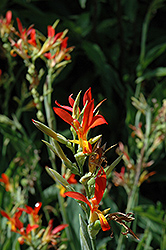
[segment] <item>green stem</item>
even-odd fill
[[[60,206],[61,212],[63,219],[63,223],[68,224],[69,224],[69,222],[65,207],[64,206],[64,199],[59,193],[58,198],[58,199]],[[72,250],[77,250],[74,243],[74,239],[70,229],[70,227],[66,227],[65,231],[66,230],[67,237],[69,241],[70,246]]]
[[[52,107],[52,97],[51,99],[52,91],[52,81],[53,83],[52,74],[53,74],[52,69],[48,69],[48,73],[47,77],[46,82],[44,85],[44,101],[46,116],[48,124],[51,129],[56,130],[56,125],[55,118]]]
[[[139,187],[138,185],[139,179],[141,172],[142,165],[144,154],[144,146],[141,151],[140,158],[136,167],[136,172],[133,186],[131,191],[128,197],[128,201],[126,211],[126,213],[130,212],[135,206],[136,205],[138,201],[139,191]],[[124,236],[121,234],[119,238],[117,248],[116,250],[121,250],[123,249],[122,244],[123,246]]]
[[[46,116],[46,119],[49,127],[54,130],[56,129],[56,124],[55,119],[52,108],[51,103],[51,96],[52,90],[51,92],[52,84],[52,72],[49,68],[47,77],[46,82],[44,85],[43,92],[44,100],[44,104]],[[52,168],[56,170],[55,158],[55,154],[53,153],[48,149],[48,152],[52,166]]]
[[[91,238],[91,240],[92,250],[97,250],[96,245],[96,240]]]

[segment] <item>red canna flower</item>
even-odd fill
[[[10,215],[8,215],[5,211],[1,210],[0,212],[2,216],[7,218],[9,221],[11,225],[11,231],[16,232],[22,228],[23,228],[23,224],[19,219],[22,214],[22,211],[19,211],[14,214],[13,217],[10,217]]]
[[[88,92],[83,100],[83,104],[85,105],[85,100],[87,104],[84,110],[82,121],[81,123],[76,119],[75,119],[67,112],[64,109],[60,108],[53,108],[55,113],[60,116],[63,120],[72,126],[75,130],[78,136],[78,140],[71,141],[78,144],[79,144],[83,150],[83,153],[88,153],[89,155],[92,151],[92,147],[91,145],[87,140],[87,136],[90,129],[103,124],[108,124],[102,115],[99,114],[95,115],[94,114],[95,109],[96,111],[96,107],[94,110],[94,99],[91,100],[90,90]],[[98,107],[100,104],[97,106]]]
[[[62,224],[58,226],[53,229],[53,220],[52,218],[49,222],[48,227],[46,229],[44,235],[43,233],[42,242],[43,243],[47,244],[50,243],[53,245],[56,245],[57,244],[57,240],[55,240],[59,237],[58,233],[68,226],[68,224]]]
[[[3,178],[0,178],[0,182],[4,183],[5,185],[6,192],[7,191],[11,191],[12,189],[12,187],[9,181],[9,180],[8,176],[4,173],[2,173],[1,176]]]
[[[100,221],[100,223],[103,231],[106,231],[110,229],[109,223],[107,221],[104,215],[107,210],[102,212],[98,209],[99,205],[100,202],[103,196],[106,186],[106,175],[103,169],[102,170],[100,169],[97,175],[96,181],[95,184],[95,192],[94,197],[92,197],[89,201],[83,194],[76,192],[70,192],[70,191],[65,193],[65,196],[67,196],[84,202],[89,206],[90,210],[90,223],[92,223],[96,221],[98,218]]]
[[[42,203],[41,202],[37,202],[35,205],[34,209],[31,207],[26,205],[26,209],[24,208],[18,208],[19,211],[23,211],[27,213],[28,214],[32,215],[34,222],[35,223],[37,223],[39,220],[39,215],[38,214],[40,209],[42,205]]]

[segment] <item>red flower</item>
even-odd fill
[[[54,55],[52,58],[50,51],[49,53],[45,53],[51,49],[55,48],[58,44],[56,44],[56,43],[58,39],[61,43],[61,38],[63,34],[63,32],[57,33],[55,36],[55,29],[50,25],[48,26],[47,27],[48,37],[44,43],[39,53],[40,55],[44,54],[47,58],[51,59],[55,57]]]
[[[30,33],[30,40],[29,38],[28,43],[35,47],[36,47],[37,43],[36,42],[36,30],[34,29],[32,29]]]
[[[30,232],[35,229],[39,227],[40,226],[36,224],[31,226],[29,223],[26,228],[27,229],[21,228],[21,229],[19,233],[19,234],[23,235],[22,236],[18,238],[18,240],[21,245],[24,244],[25,240],[28,242],[31,242],[31,237]]]
[[[53,220],[52,218],[49,222],[48,227],[46,229],[44,234],[42,238],[42,243],[51,243],[52,245],[56,245],[57,243],[56,238],[60,237],[57,234],[69,225],[67,224],[62,224],[58,226],[53,229]]]
[[[15,232],[19,232],[17,231],[20,230],[22,227],[23,229],[23,224],[19,219],[22,214],[22,211],[19,211],[14,214],[13,217],[10,217],[10,215],[8,215],[5,211],[1,210],[0,212],[2,216],[7,218],[9,221],[11,225],[11,230]]]
[[[0,24],[1,23],[7,26],[11,23],[12,17],[12,13],[10,10],[6,12],[6,18],[5,19],[1,18],[0,20]]]
[[[53,108],[55,113],[60,116],[63,120],[72,126],[75,130],[78,136],[78,140],[71,141],[78,144],[79,144],[83,150],[83,153],[88,153],[88,154],[92,152],[92,148],[91,144],[87,141],[87,135],[90,129],[103,124],[107,124],[107,123],[103,116],[98,114],[94,116],[94,112],[96,109],[97,108],[94,109],[94,99],[91,100],[91,93],[89,90],[84,97],[83,102],[84,106],[87,102],[87,104],[84,110],[82,121],[81,123],[76,119],[75,119],[67,112],[61,108]],[[65,109],[67,109],[66,106]],[[98,107],[100,104],[97,106]]]
[[[61,61],[65,60],[67,61],[71,59],[71,57],[69,53],[70,52],[72,51],[74,47],[73,46],[68,48],[67,49],[67,45],[68,37],[67,37],[63,39],[60,46],[60,50],[56,52],[55,56],[56,63],[60,63]]]
[[[26,41],[28,36],[29,36],[33,29],[32,27],[35,25],[31,25],[28,29],[24,28],[24,30],[22,24],[19,18],[16,18],[19,32],[15,33],[24,41]]]
[[[69,111],[73,112],[73,108],[75,101],[72,97],[73,94],[71,94],[68,99],[70,106],[60,105],[56,100],[55,103],[56,105],[68,111]],[[92,99],[91,88],[89,88],[85,93],[83,97],[83,106],[87,105],[85,104],[91,101]],[[80,109],[79,112],[80,114]]]
[[[10,183],[9,180],[8,176],[4,173],[2,173],[1,177],[3,178],[0,178],[0,182],[4,183],[5,185],[5,187],[6,191],[10,191],[11,189],[12,188]]]
[[[1,215],[7,218],[9,221],[11,225],[11,231],[21,234],[22,236],[18,238],[18,240],[20,244],[24,244],[24,242],[25,240],[29,242],[31,242],[31,237],[30,232],[35,229],[39,227],[39,225],[35,224],[31,226],[32,225],[28,224],[25,230],[24,224],[23,224],[19,219],[22,214],[22,213],[21,209],[20,211],[16,212],[13,217],[11,217],[4,211],[0,211]]]
[[[1,17],[0,18],[0,34],[2,38],[6,32],[7,33],[9,34],[11,32],[12,26],[11,22],[12,20],[12,13],[9,9],[9,11],[7,11],[6,16],[5,18]]]
[[[52,64],[51,62],[52,67],[64,60],[70,60],[71,57],[69,53],[73,50],[74,47],[71,47],[67,48],[67,43],[68,37],[64,38],[62,38],[63,34],[63,32],[57,33],[55,36],[55,31],[53,27],[49,25],[48,28],[48,38],[44,44],[40,52],[40,54],[42,54],[44,53],[44,55],[47,59],[52,60]],[[45,53],[46,52],[55,47],[56,47],[56,52],[53,54],[50,53],[52,52]],[[55,42],[57,42],[58,40],[59,44]]]
[[[100,221],[100,223],[103,231],[106,231],[110,229],[109,223],[107,221],[104,215],[104,211],[102,212],[98,209],[99,205],[100,202],[103,196],[106,186],[106,176],[105,171],[100,169],[97,176],[95,184],[95,192],[94,197],[89,200],[82,194],[77,192],[66,192],[65,195],[66,196],[79,200],[84,202],[89,206],[91,211],[90,214],[90,223],[92,223],[96,221],[98,218]],[[103,173],[101,172],[103,171]]]
[[[23,211],[27,213],[28,214],[32,215],[34,222],[36,223],[39,221],[39,217],[38,213],[42,205],[42,203],[41,202],[37,202],[35,205],[34,209],[31,207],[26,205],[26,209],[22,208],[18,208],[19,211]]]

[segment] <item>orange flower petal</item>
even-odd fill
[[[72,116],[67,112],[64,110],[60,108],[56,108],[54,107],[53,109],[54,111],[59,117],[72,126],[73,126],[73,120],[74,120]]]
[[[64,224],[60,225],[54,228],[51,233],[52,235],[56,234],[68,226],[68,224]]]
[[[96,179],[95,186],[95,197],[97,201],[98,205],[99,204],[103,196],[106,186],[106,175],[103,169],[100,169],[98,173],[98,175]],[[101,176],[101,172],[103,171],[103,173]]]
[[[87,101],[88,103],[92,100],[91,87],[85,92],[85,93],[83,97],[83,103],[84,107]]]
[[[88,199],[82,194],[77,192],[71,192],[73,191],[69,192],[71,191],[67,192],[63,195],[79,200],[84,202],[90,207],[91,211],[92,209],[91,205]]]
[[[94,127],[104,124],[109,124],[107,122],[102,115],[98,115],[94,116],[90,126],[90,128],[94,128]]]
[[[97,212],[100,222],[101,226],[103,231],[107,231],[110,230],[110,226],[107,220],[102,213],[98,210],[95,212]]]

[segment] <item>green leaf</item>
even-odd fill
[[[144,221],[146,219],[153,229],[155,232],[156,230],[157,224],[153,224],[155,223],[157,223],[161,226],[164,226],[166,229],[166,223],[163,219],[164,214],[164,210],[160,210],[156,208],[152,205],[141,205],[134,208],[135,213],[136,212],[142,217],[144,217]]]
[[[12,245],[11,247],[11,243],[12,243],[10,238],[8,239],[6,239],[5,243],[2,249],[3,250],[7,250],[11,249]]]
[[[107,176],[108,179],[112,171],[115,167],[121,160],[123,156],[123,154],[119,156],[112,164],[107,167],[106,167],[105,171]]]
[[[137,246],[136,250],[140,250],[144,249],[145,250],[145,249],[149,250],[153,249],[150,247],[150,244],[153,238],[152,234],[149,229],[150,228],[146,228],[145,232],[144,232],[143,236]]]
[[[78,174],[78,170],[76,164],[71,162],[66,156],[63,151],[62,149],[56,140],[55,140],[51,142],[55,145],[53,145],[48,142],[44,140],[42,140],[49,148],[51,150],[61,159],[62,163],[65,163],[63,164],[73,172],[71,173]]]
[[[148,51],[145,57],[145,60],[143,64],[144,69],[147,68],[148,65],[152,62],[158,57],[162,54],[165,53],[166,49],[166,43],[161,44],[157,45]]]
[[[20,250],[20,243],[18,241],[18,235],[13,242],[12,249],[13,250]]]
[[[66,179],[61,176],[58,172],[48,167],[46,167],[46,170],[50,176],[54,179],[55,182],[59,182],[62,186],[66,188],[68,185],[69,187],[69,184]]]
[[[48,127],[44,124],[38,121],[32,120],[35,126],[44,133],[58,141],[64,144],[65,144],[69,143],[70,144],[67,139],[63,136],[62,135],[57,133],[50,128]]]
[[[80,225],[80,239],[82,250],[92,250],[91,244],[90,242],[90,238],[88,232],[87,225],[85,221],[81,215],[79,215]]]

